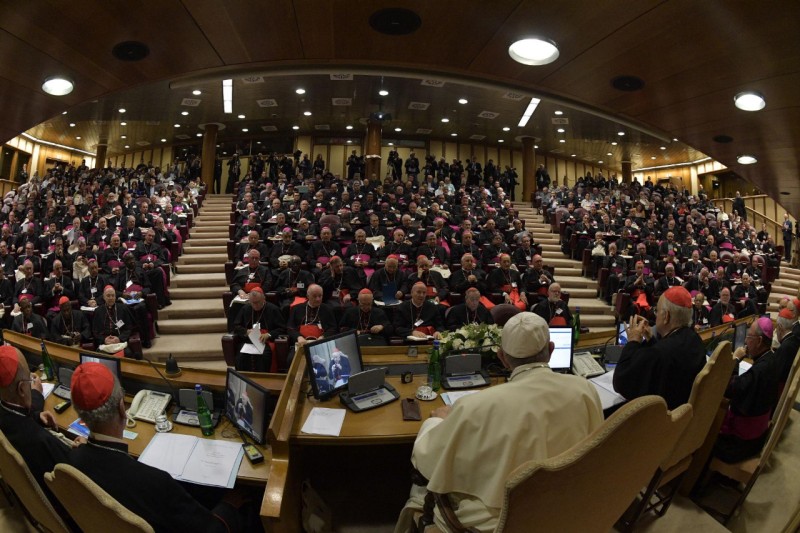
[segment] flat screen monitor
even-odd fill
[[[107,367],[117,378],[119,381],[121,378],[121,370],[120,372],[121,365],[120,358],[112,356],[89,355],[91,354],[80,353],[79,356],[80,360],[80,364],[91,362],[99,363]]]
[[[627,326],[626,322],[620,322],[618,326],[617,345],[626,345],[628,341]]]
[[[304,348],[308,371],[314,397],[321,400],[327,399],[347,387],[350,376],[361,372],[363,368],[357,333],[354,329],[334,336],[307,343]]]
[[[749,325],[745,322],[736,326],[734,338],[734,345],[733,347],[734,351],[740,347],[744,346]]]
[[[566,327],[549,327],[550,341],[555,344],[549,363],[550,368],[555,371],[570,371],[572,367],[573,343],[573,332],[572,328]]]
[[[275,402],[268,390],[259,385],[232,369],[228,369],[226,384],[226,414],[233,424],[253,439],[257,444],[264,444],[266,431],[275,407]]]

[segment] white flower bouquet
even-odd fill
[[[440,343],[440,352],[443,357],[454,351],[474,350],[476,352],[482,354],[484,359],[495,359],[501,340],[501,335],[502,329],[496,325],[480,324],[469,324],[460,328],[453,332],[443,332]]]

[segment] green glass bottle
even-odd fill
[[[45,344],[43,339],[40,339],[41,343],[41,354],[42,362],[44,373],[44,377],[46,381],[50,381],[54,380],[56,373],[55,369],[55,365],[48,352]]]
[[[440,340],[433,340],[433,346],[429,352],[428,369],[428,381],[433,391],[438,391],[441,387],[441,372],[440,349]]]
[[[211,413],[202,395],[203,390],[201,384],[196,384],[195,389],[197,396],[197,416],[203,436],[210,436],[214,434],[214,428]]]
[[[581,327],[580,320],[580,308],[576,307],[574,320],[573,323],[573,334],[574,342],[572,346],[577,347],[579,339]]]

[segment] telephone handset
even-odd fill
[[[135,424],[134,419],[143,420],[154,424],[157,416],[165,412],[172,398],[170,394],[147,390],[141,390],[135,396],[127,413],[128,419],[127,426],[132,428]]]

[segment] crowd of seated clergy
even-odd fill
[[[588,275],[602,283],[598,288],[608,305],[619,292],[630,296],[628,309],[621,309],[621,320],[634,313],[652,318],[653,308],[660,295],[670,287],[682,285],[694,294],[702,293],[709,313],[717,306],[724,287],[729,290],[730,300],[725,299],[724,306],[730,305],[730,312],[721,313],[721,319],[726,322],[735,318],[757,314],[766,302],[771,287],[767,267],[779,268],[780,250],[764,225],[760,230],[747,221],[743,208],[727,214],[718,209],[708,199],[701,185],[698,194],[692,195],[685,189],[679,190],[667,183],[654,184],[650,177],[643,183],[619,184],[615,178],[607,181],[601,174],[593,178],[590,173],[579,179],[574,187],[542,187],[536,198],[543,211],[551,218],[558,212],[563,224],[562,251],[585,263]]]
[[[0,212],[0,296],[3,308],[0,326],[69,345],[80,345],[95,349],[104,345],[114,352],[123,351],[127,356],[142,357],[124,346],[131,334],[137,332],[145,349],[152,345],[153,318],[146,307],[147,296],[153,293],[159,309],[170,305],[168,275],[174,252],[179,253],[188,216],[196,204],[197,187],[189,167],[177,161],[164,170],[142,162],[134,168],[89,169],[84,163],[78,166],[61,164],[46,170],[41,177],[36,172],[28,182],[5,194]],[[120,298],[128,302],[120,305]]]
[[[450,164],[429,155],[422,164],[411,154],[402,174],[392,166],[385,179],[362,179],[360,163],[350,158],[346,178],[324,171],[324,161],[309,174],[296,167],[290,173],[252,170],[239,181],[233,205],[235,223],[231,228],[229,284],[233,299],[228,312],[229,332],[236,333],[235,324],[246,325],[252,306],[247,302],[255,288],[282,311],[284,332],[292,342],[309,340],[297,328],[318,325],[311,338],[348,328],[369,332],[371,342],[379,343],[406,337],[430,338],[470,323],[491,323],[490,308],[500,303],[509,303],[525,311],[548,298],[548,288],[556,279],[543,263],[540,248],[526,229],[502,184],[509,183],[513,168],[500,173],[491,161],[483,168],[473,159],[465,166],[456,161]],[[312,286],[322,291],[319,306],[336,321],[330,328],[319,320],[309,293]],[[252,327],[237,330],[242,341],[252,332]],[[380,329],[371,323],[380,309]],[[368,292],[371,305],[365,304]]]

